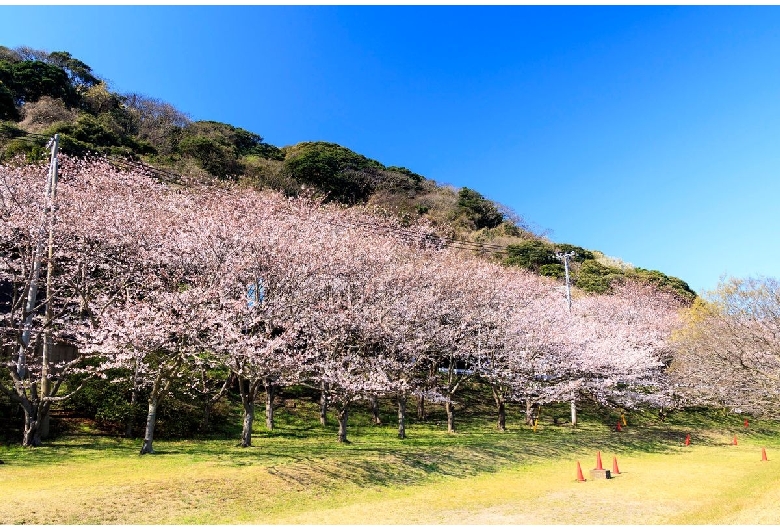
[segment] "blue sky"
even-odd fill
[[[333,141],[388,165],[402,165],[439,182],[470,187],[515,210],[535,226],[549,230],[552,241],[572,243],[684,279],[697,291],[714,288],[722,274],[780,276],[779,229],[780,159],[780,7],[387,6],[237,6],[233,7],[151,6],[98,7],[0,6],[0,45],[70,51],[121,92],[138,92],[168,101],[194,118],[226,122],[256,132],[276,146],[316,140]]]

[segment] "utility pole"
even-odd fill
[[[569,259],[576,256],[576,252],[572,251],[567,253],[562,253],[560,252],[556,253],[556,258],[564,262],[565,272],[566,295],[568,308],[569,312],[571,312],[571,295],[569,269]],[[577,425],[576,397],[573,397],[570,404],[571,406],[571,422],[573,428]]]
[[[571,292],[570,287],[569,264],[569,259],[576,256],[576,252],[572,251],[567,253],[556,253],[556,258],[564,262],[565,272],[565,277],[566,293],[568,308],[569,312],[571,312]]]
[[[59,134],[55,134],[47,146],[51,148],[49,175],[47,185],[47,202],[46,206],[48,214],[48,254],[46,284],[46,296],[44,330],[44,338],[42,350],[41,381],[41,391],[42,397],[49,397],[51,389],[49,367],[51,352],[53,348],[52,331],[52,315],[51,298],[54,264],[53,260],[54,242],[54,227],[56,219],[55,203],[58,174],[58,154]],[[41,439],[49,436],[49,413],[45,410],[39,429]]]

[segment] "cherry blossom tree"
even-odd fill
[[[58,335],[53,329],[67,313],[58,310],[57,319],[51,312],[52,305],[67,306],[75,296],[74,290],[61,288],[51,280],[53,275],[54,247],[64,236],[56,237],[54,230],[56,212],[53,194],[53,169],[49,170],[48,181],[43,180],[48,171],[42,166],[22,168],[3,166],[0,170],[2,215],[0,219],[0,244],[2,260],[0,272],[4,289],[9,300],[2,313],[4,350],[12,352],[7,365],[11,383],[11,389],[0,382],[0,389],[21,406],[25,415],[23,442],[24,446],[35,446],[41,443],[40,429],[48,414],[48,410],[59,390],[60,382],[54,382],[49,359],[37,359],[42,347],[47,350]],[[52,252],[46,254],[46,240]],[[43,279],[44,269],[47,277],[46,286]],[[43,195],[44,181],[46,190]]]
[[[134,382],[148,388],[148,409],[145,435],[141,453],[153,453],[153,439],[158,407],[175,382],[183,380],[187,371],[204,363],[216,363],[207,355],[208,341],[204,339],[218,317],[217,308],[223,297],[219,284],[211,274],[219,271],[215,264],[223,263],[224,251],[210,243],[208,232],[216,226],[210,217],[187,215],[198,206],[193,200],[169,190],[161,190],[154,197],[147,197],[143,207],[148,217],[144,219],[134,218],[135,240],[138,246],[131,275],[124,277],[125,295],[104,311],[84,333],[89,343],[89,349],[105,356],[101,370],[121,368],[133,372]],[[129,272],[115,269],[111,274],[120,275]]]
[[[678,325],[681,302],[672,294],[660,291],[649,285],[630,281],[613,286],[613,294],[581,297],[574,302],[567,330],[566,340],[570,355],[566,363],[562,363],[563,382],[558,385],[558,391],[571,399],[577,394],[585,394],[600,403],[633,407],[644,401],[658,405],[668,402],[668,387],[665,377],[665,369],[671,361],[670,335]]]
[[[480,375],[490,385],[497,408],[497,428],[502,431],[506,429],[506,415],[505,408],[507,402],[526,402],[527,423],[532,424],[532,405],[558,400],[556,395],[543,392],[543,382],[551,374],[558,370],[555,353],[559,345],[562,328],[561,317],[551,281],[522,271],[505,269],[500,276],[501,284],[496,286],[493,302],[488,306],[492,312],[492,323],[480,339],[484,353],[480,368]]]
[[[398,429],[398,439],[406,439],[406,409],[409,396],[417,396],[418,400],[441,401],[443,397],[435,391],[435,386],[430,379],[429,366],[436,361],[432,355],[432,323],[435,319],[430,303],[438,285],[434,270],[430,266],[437,257],[429,251],[412,252],[406,248],[406,252],[398,251],[392,268],[382,277],[385,303],[381,306],[370,306],[373,315],[365,321],[373,326],[372,332],[381,345],[382,355],[375,359],[376,367],[382,372],[387,383],[386,394],[394,397],[397,405]]]
[[[395,249],[391,239],[363,233],[354,229],[337,229],[328,241],[321,241],[317,251],[321,254],[322,267],[316,276],[317,284],[312,284],[308,293],[311,298],[305,313],[306,343],[311,356],[312,368],[310,375],[315,384],[326,390],[328,402],[336,406],[339,425],[338,441],[348,442],[346,432],[349,406],[354,402],[385,391],[389,382],[375,361],[383,355],[383,346],[380,336],[374,333],[377,314],[386,305],[385,292],[381,288],[383,276],[387,270]]]
[[[241,247],[234,252],[243,255],[242,263],[234,269],[238,291],[243,293],[236,302],[223,307],[224,315],[219,336],[214,339],[211,347],[218,352],[237,379],[244,412],[242,443],[244,447],[251,445],[255,401],[261,385],[266,390],[266,428],[273,429],[273,401],[275,391],[281,386],[298,381],[303,364],[296,349],[298,324],[297,315],[305,294],[302,287],[313,266],[307,257],[310,253],[306,231],[307,227],[283,216],[271,205],[258,209],[256,202],[261,199],[250,194],[245,197],[221,197],[220,202],[234,216],[241,212],[233,221],[222,219],[221,225],[234,233],[241,233]],[[252,199],[253,205],[241,204],[247,198]]]
[[[439,253],[428,264],[428,289],[422,296],[429,315],[418,331],[426,338],[425,349],[432,365],[436,368],[437,377],[435,391],[444,400],[448,432],[455,432],[455,397],[467,382],[476,378],[488,338],[481,336],[491,328],[490,317],[493,313],[489,305],[495,292],[490,286],[494,281],[489,275],[499,269],[469,257],[460,252],[448,250]]]
[[[714,405],[757,414],[775,416],[780,405],[777,382],[780,378],[780,356],[778,347],[780,332],[780,281],[774,278],[756,277],[752,278],[729,278],[722,280],[718,287],[695,302],[684,314],[684,325],[675,336],[675,353],[671,373],[676,391],[683,404]]]
[[[299,326],[297,335],[306,368],[300,377],[323,391],[324,401],[336,406],[339,423],[339,441],[347,441],[346,431],[349,408],[353,402],[396,391],[398,387],[390,369],[397,341],[394,326],[404,326],[402,314],[398,311],[404,301],[416,295],[399,272],[414,262],[416,267],[420,264],[416,250],[431,247],[425,227],[401,230],[391,222],[352,209],[347,210],[332,207],[298,210],[298,223],[316,227],[315,232],[295,239],[309,244],[301,254],[310,268],[296,275],[299,281],[298,298],[286,304],[295,308],[295,318]]]

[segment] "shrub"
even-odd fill
[[[594,260],[584,260],[574,276],[574,284],[579,288],[587,292],[591,292],[601,294],[611,292],[611,285],[614,280],[625,277],[623,272],[619,269],[603,265]]]
[[[28,138],[15,138],[7,142],[0,153],[1,160],[9,160],[19,156],[24,157],[28,162],[32,162],[46,160],[49,153],[45,146],[45,141],[41,140],[36,140]]]
[[[19,128],[16,124],[8,121],[0,121],[0,140],[7,140],[27,135],[23,129]]]
[[[507,253],[506,264],[518,266],[537,272],[538,272],[543,265],[558,264],[559,262],[555,256],[554,247],[550,244],[541,240],[530,240],[514,245],[508,245],[506,248]]]
[[[179,147],[181,154],[195,159],[200,167],[212,175],[221,178],[235,177],[240,173],[242,168],[238,161],[234,152],[227,146],[204,136],[197,136],[193,137],[186,137],[180,141]]]
[[[503,223],[504,217],[492,201],[490,201],[477,192],[465,187],[458,192],[458,206],[465,211],[469,219],[471,219],[476,229],[489,228],[493,228]]]
[[[347,204],[353,204],[367,201],[374,188],[374,183],[378,181],[378,172],[384,169],[383,165],[336,144],[323,142],[305,142],[284,150],[286,155],[283,172],[291,178],[313,187],[318,191],[325,194],[328,201],[334,200]]]
[[[565,278],[565,268],[563,264],[559,263],[553,263],[551,264],[546,264],[541,266],[538,271],[541,275],[550,277],[561,278]]]

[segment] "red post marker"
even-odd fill
[[[762,456],[761,461],[768,461],[766,453],[765,448],[762,448]]]
[[[615,474],[620,474],[616,457],[613,457],[613,466],[612,473]]]
[[[690,444],[690,434],[687,434],[684,442],[685,446],[689,446]]]
[[[749,424],[748,419],[745,419],[744,422],[744,427],[747,428],[749,427]]]
[[[582,482],[586,481],[586,480],[583,475],[581,468],[580,462],[578,460],[577,462],[577,480],[578,482]]]
[[[736,446],[737,444],[738,446],[737,436],[735,435],[731,444],[732,445]]]
[[[597,452],[597,457],[596,470],[603,470],[603,467],[601,455],[600,451]]]
[[[621,422],[619,420],[616,425],[616,428],[617,432],[622,432]]]

